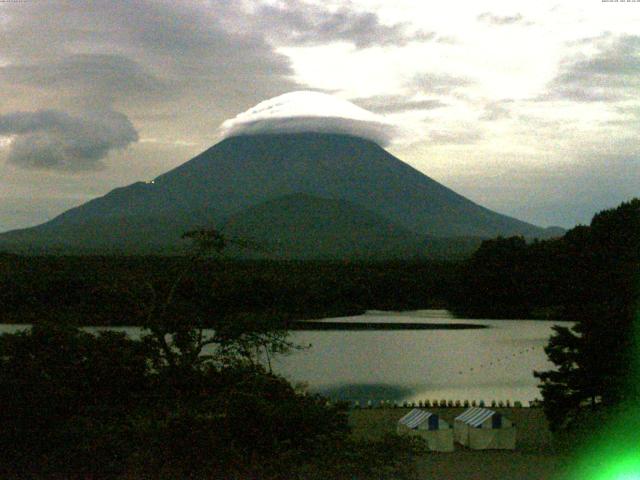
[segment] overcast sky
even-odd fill
[[[484,206],[543,226],[588,223],[594,212],[640,195],[640,34],[640,2],[566,1],[482,1],[426,2],[414,0],[148,1],[25,0],[0,3],[0,231],[33,225],[117,187],[152,178],[185,161],[221,139],[220,125],[264,100],[295,90],[315,90],[332,94],[382,116],[403,129],[387,149],[417,169]]]

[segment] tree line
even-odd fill
[[[176,289],[174,301],[176,314],[185,315],[199,314],[209,326],[215,326],[217,319],[268,318],[278,317],[283,321],[359,314],[368,309],[403,310],[444,306],[453,278],[451,264],[444,262],[402,261],[377,263],[359,262],[235,260],[207,256],[195,264]],[[166,292],[188,259],[184,257],[52,256],[21,256],[4,254],[0,259],[0,323],[38,323],[44,321],[66,321],[80,325],[141,325],[145,314],[142,305],[151,301],[155,292]]]
[[[561,237],[548,240],[528,242],[522,237],[499,238],[484,241],[471,257],[457,266],[455,285],[448,299],[449,307],[461,315],[489,318],[538,318],[577,321],[596,313],[619,312],[620,308],[626,308],[635,299],[638,261],[638,206],[640,200],[635,199],[616,208],[597,213],[589,226],[579,225]]]

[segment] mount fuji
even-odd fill
[[[392,155],[371,139],[340,133],[302,132],[298,133],[241,134],[227,138],[187,162],[149,182],[139,182],[117,189],[70,210],[41,225],[0,234],[0,248],[9,251],[169,253],[179,248],[181,233],[196,228],[218,228],[230,235],[251,239],[266,246],[276,257],[293,258],[401,258],[429,254],[429,250],[446,251],[452,242],[470,247],[483,238],[514,235],[543,238],[557,233],[484,208],[428,177]]]

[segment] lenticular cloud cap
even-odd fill
[[[383,146],[388,144],[397,134],[397,128],[384,117],[361,108],[348,101],[323,93],[311,91],[295,91],[262,102],[250,109],[223,123],[221,127],[222,134],[225,138],[244,135],[311,132],[345,134],[365,138]]]

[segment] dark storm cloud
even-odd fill
[[[559,74],[549,84],[546,92],[540,96],[537,100],[569,100],[579,102],[613,102],[630,98],[636,98],[638,89],[640,85],[640,36],[630,35],[623,35],[612,39],[608,34],[597,38],[590,39],[590,43],[597,48],[597,53],[590,55],[584,55],[567,59],[561,64]]]
[[[171,128],[183,135],[209,136],[222,121],[265,99],[306,87],[293,80],[293,70],[288,57],[276,51],[276,45],[313,45],[345,40],[361,48],[383,45],[403,45],[409,42],[435,39],[433,33],[413,30],[405,23],[384,24],[377,14],[359,10],[349,5],[335,9],[294,0],[268,6],[218,0],[203,1],[131,0],[124,2],[82,2],[54,0],[49,2],[29,2],[17,4],[0,4],[0,13],[6,14],[8,19],[0,29],[0,58],[8,62],[0,71],[0,97],[21,98],[20,103],[13,102],[10,110],[78,107],[107,108],[126,112],[132,118],[139,118],[153,109],[157,115],[174,119],[147,123],[165,131]]]
[[[339,41],[344,41],[352,43],[359,48],[394,45],[401,46],[413,41],[427,41],[434,40],[436,36],[435,32],[412,31],[407,24],[399,23],[388,25],[382,23],[378,15],[371,12],[356,11],[353,7],[342,7],[336,10],[332,10],[322,6],[314,5],[298,0],[293,0],[274,5],[263,5],[257,11],[256,18],[268,25],[278,25],[267,34],[281,42],[302,45],[319,45]]]
[[[532,23],[525,20],[523,16],[519,13],[511,16],[501,16],[492,14],[489,12],[485,12],[477,16],[477,20],[491,25],[501,26],[519,24],[527,25],[531,25]]]
[[[353,102],[361,107],[374,112],[383,114],[390,113],[395,113],[416,110],[431,110],[448,106],[447,104],[438,99],[432,99],[414,100],[405,96],[399,95],[382,95],[378,96],[369,97],[352,100]]]
[[[138,140],[138,134],[128,118],[122,113],[110,111],[96,112],[82,116],[72,116],[64,112],[52,110],[44,110],[33,112],[17,112],[0,115],[0,135],[13,136],[7,160],[20,168],[74,172],[101,169],[103,165],[101,161],[114,149],[121,149]]]

